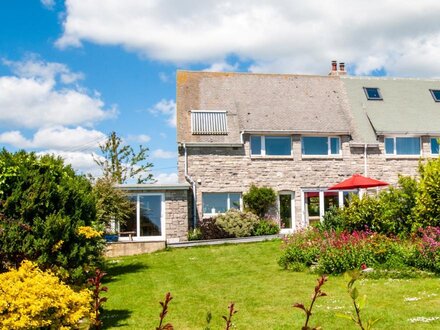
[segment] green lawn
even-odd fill
[[[258,243],[175,249],[144,255],[114,259],[110,260],[109,279],[106,284],[109,289],[104,315],[106,328],[153,329],[158,325],[160,309],[159,302],[169,290],[173,297],[166,320],[174,325],[175,329],[204,329],[206,315],[209,310],[212,314],[211,329],[224,329],[224,322],[220,316],[227,314],[227,306],[231,301],[235,302],[238,313],[234,316],[235,329],[300,329],[304,318],[301,311],[292,307],[294,302],[310,302],[310,297],[318,276],[313,274],[289,272],[281,269],[276,263],[280,255],[280,241]],[[411,323],[410,319],[423,317],[427,318],[440,317],[440,278],[394,280],[390,279],[364,280],[357,285],[361,293],[368,296],[364,314],[366,318],[381,318],[376,329],[440,329],[440,319],[426,323],[419,322]],[[349,321],[335,316],[338,312],[351,311],[350,301],[346,291],[344,278],[331,276],[322,289],[329,295],[318,300],[311,325],[320,325],[325,329],[356,329]]]

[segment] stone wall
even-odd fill
[[[250,157],[249,144],[249,136],[244,135],[244,147],[188,147],[188,173],[197,183],[197,196],[198,218],[202,216],[202,192],[246,192],[252,184],[271,187],[277,191],[291,191],[295,193],[295,216],[297,226],[302,226],[301,188],[326,188],[341,181],[355,173],[364,174],[364,147],[349,147],[349,136],[341,137],[342,156],[301,156],[301,138],[298,134],[292,137],[293,157]],[[398,174],[416,176],[420,157],[410,156],[406,157],[398,156],[393,157],[385,156],[384,151],[383,136],[379,141],[379,147],[367,148],[367,175],[373,178],[385,181],[391,184],[397,184]],[[184,175],[184,157],[183,148],[179,149],[179,182],[185,182]],[[429,137],[422,137],[423,148],[422,157],[430,157],[430,142]]]

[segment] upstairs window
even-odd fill
[[[341,155],[340,146],[340,137],[302,137],[302,154],[305,155]]]
[[[421,155],[421,145],[419,137],[389,137],[385,139],[385,151],[386,155]]]
[[[191,130],[192,134],[197,135],[227,135],[228,131],[227,124],[227,115],[226,111],[211,111],[199,110],[191,111]]]
[[[364,91],[368,100],[383,100],[379,88],[373,87],[363,87]]]
[[[240,193],[202,193],[203,213],[205,215],[213,215],[226,212],[230,209],[240,209],[240,201],[241,197]]]
[[[291,136],[265,136],[253,135],[250,139],[251,156],[291,156]]]
[[[440,139],[437,137],[433,138],[431,138],[431,154],[434,155],[439,155],[439,141]]]
[[[436,90],[430,89],[431,94],[435,102],[440,102],[440,90]]]

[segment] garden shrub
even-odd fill
[[[73,291],[70,287],[62,282],[50,271],[41,271],[36,264],[29,261],[23,261],[18,270],[12,269],[7,272],[0,274],[0,328],[5,329],[68,329],[77,328],[81,322],[84,326],[91,321],[92,317],[91,310],[91,291],[87,289],[77,292]]]
[[[413,211],[416,204],[417,182],[414,178],[399,176],[399,188],[390,187],[389,189],[382,191],[376,196],[371,196],[367,195],[360,199],[359,196],[353,195],[348,205],[342,209],[336,208],[332,208],[324,214],[323,221],[318,227],[324,230],[336,230],[361,231],[367,228],[373,231],[387,235],[395,235],[408,236],[414,226],[414,220]]]
[[[410,259],[411,264],[416,267],[423,270],[432,271],[440,275],[440,227],[432,227],[428,226],[426,229],[420,228],[418,233],[421,237],[416,240],[416,246]]]
[[[256,225],[252,233],[252,235],[258,236],[263,235],[274,235],[279,233],[280,229],[278,223],[270,219],[261,219]]]
[[[275,191],[271,188],[267,187],[259,187],[252,185],[247,193],[243,194],[243,202],[245,209],[256,214],[259,218],[264,218],[271,207],[275,205],[277,199],[277,195]]]
[[[400,267],[404,267],[405,260],[405,253],[400,247],[400,241],[386,236],[368,231],[339,232],[331,231],[321,231],[316,228],[311,228],[294,234],[285,239],[284,244],[284,252],[278,263],[285,269],[299,269],[313,266],[314,270],[320,273],[333,274],[340,274],[349,270],[358,269],[363,265],[374,266],[384,265],[393,260],[394,263]]]
[[[95,199],[90,182],[83,176],[76,175],[72,167],[64,165],[62,159],[47,155],[38,157],[33,153],[27,153],[23,151],[12,154],[3,149],[0,154],[0,271],[4,271],[11,266],[17,267],[25,259],[35,261],[44,269],[52,268],[64,276],[69,277],[69,281],[83,281],[87,276],[86,271],[95,267],[102,261],[102,255],[105,245],[101,236],[87,237],[79,233],[79,227],[91,227],[96,217],[95,204]]]
[[[258,217],[254,214],[250,212],[242,212],[235,209],[231,209],[225,213],[216,217],[215,222],[216,225],[227,233],[232,237],[244,237],[251,236],[255,228],[260,221]]]
[[[416,204],[414,212],[414,215],[417,221],[414,225],[414,232],[420,227],[434,226],[439,227],[440,225],[440,158],[428,160],[425,164],[419,164],[419,172],[420,176],[419,187],[416,197]]]
[[[201,233],[200,238],[203,240],[215,239],[228,238],[233,237],[223,229],[219,227],[216,223],[216,218],[206,218],[201,220],[200,220],[198,224],[198,228],[199,228]]]

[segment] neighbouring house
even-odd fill
[[[199,219],[222,213],[231,208],[242,208],[242,196],[252,184],[271,187],[279,193],[277,215],[286,232],[320,220],[330,206],[342,206],[350,191],[330,191],[326,189],[357,172],[395,185],[399,174],[415,176],[420,158],[438,157],[439,149],[437,139],[440,135],[440,80],[379,77],[351,77],[347,75],[343,63],[334,62],[328,76],[283,74],[230,73],[177,71],[177,130],[179,182],[189,182],[191,193],[188,198],[189,226],[195,226]]]

